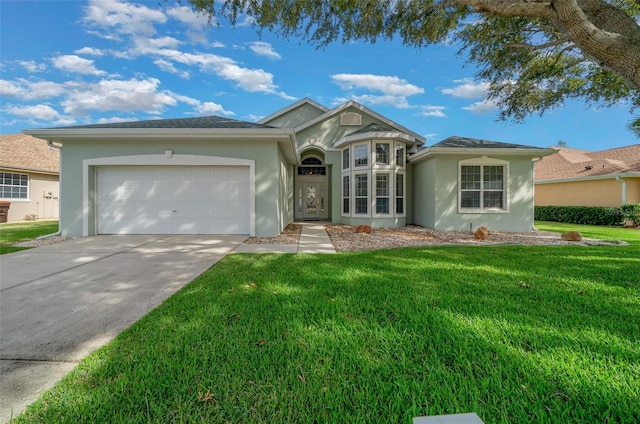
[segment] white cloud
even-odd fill
[[[262,42],[256,41],[258,42],[252,42],[246,43],[249,47],[249,49],[253,51],[256,55],[266,57],[273,60],[281,60],[281,55],[275,51],[270,43]]]
[[[173,49],[177,48],[181,43],[178,39],[168,36],[158,38],[140,37],[134,37],[135,50],[142,52],[155,49],[160,49],[164,48]]]
[[[76,55],[63,55],[52,59],[54,67],[61,70],[87,75],[103,75],[106,73],[95,68],[93,60],[82,58]]]
[[[204,116],[209,115],[216,115],[220,114],[229,116],[236,115],[230,111],[226,111],[222,106],[213,102],[205,102],[196,106],[196,110],[199,114]]]
[[[39,104],[40,105],[17,106],[9,106],[4,110],[8,113],[16,116],[38,120],[50,120],[48,121],[59,119],[61,116],[56,110],[51,107],[47,105]]]
[[[225,46],[225,44],[221,42],[217,41],[216,41],[209,43],[209,47],[214,48],[224,48]]]
[[[61,104],[65,107],[65,112],[74,115],[83,115],[92,110],[101,111],[117,111],[121,112],[142,111],[153,114],[159,114],[167,106],[175,106],[177,102],[172,93],[158,91],[159,79],[150,78],[145,80],[132,79],[128,80],[103,80],[95,84],[78,83],[70,87],[66,98]]]
[[[115,0],[89,0],[89,6],[85,8],[84,22],[89,26],[104,30],[105,32],[96,34],[105,37],[113,37],[114,30],[117,34],[153,36],[156,33],[155,24],[160,23],[165,23],[167,19],[166,15],[161,11],[144,6]]]
[[[475,83],[470,77],[460,80],[453,81],[459,84],[455,87],[443,89],[440,91],[444,94],[453,96],[458,98],[471,99],[484,98],[489,88],[489,83],[485,82]]]
[[[46,64],[42,63],[38,63],[32,60],[30,61],[18,61],[19,65],[23,67],[26,71],[31,73],[42,72],[46,70],[47,68]]]
[[[105,53],[100,49],[89,47],[85,47],[83,48],[75,51],[74,53],[79,54],[97,56],[103,56]]]
[[[405,80],[394,76],[387,76],[367,74],[335,74],[331,76],[331,80],[344,90],[367,90],[379,92],[383,94],[369,94],[359,95],[351,94],[349,97],[359,102],[374,105],[380,105],[385,104],[400,108],[405,108],[409,107],[407,97],[413,95],[424,93],[424,89],[409,83]]]
[[[193,30],[198,31],[204,31],[209,24],[209,19],[207,15],[201,13],[197,13],[191,8],[187,6],[177,6],[167,10],[167,14],[177,20],[186,25]],[[211,23],[213,24],[216,22],[212,19]]]
[[[63,95],[65,89],[63,84],[61,84],[49,81],[30,81],[22,78],[18,78],[12,81],[4,80],[0,80],[0,95],[19,98],[19,99],[28,101],[33,100],[40,100]]]
[[[490,113],[497,109],[497,105],[494,101],[489,100],[485,100],[476,102],[461,109],[466,110],[478,115]]]
[[[188,71],[179,70],[170,62],[163,59],[158,59],[153,62],[162,70],[177,75],[184,79],[189,79],[190,75]]]
[[[417,114],[418,116],[431,117],[442,117],[442,118],[446,117],[446,115],[443,111],[447,108],[443,106],[426,105],[421,107],[421,111]]]
[[[117,117],[104,117],[99,119],[98,119],[96,123],[101,124],[111,123],[126,122],[133,122],[138,120],[137,118],[133,118],[133,117],[129,118]]]

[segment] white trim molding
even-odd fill
[[[482,156],[482,157],[467,159],[458,161],[457,196],[457,205],[458,213],[464,214],[471,213],[479,213],[483,214],[490,213],[509,213],[510,209],[510,202],[509,177],[510,173],[509,166],[509,162],[504,160]],[[483,187],[484,181],[484,166],[499,166],[503,167],[502,184],[502,201],[503,207],[499,208],[485,208],[483,198],[485,191],[490,190]],[[471,191],[480,191],[479,207],[476,208],[462,207],[462,166],[480,166],[480,187]]]
[[[116,166],[120,165],[133,166],[232,166],[244,166],[249,168],[249,191],[250,219],[249,225],[250,229],[250,236],[255,236],[256,213],[255,208],[255,160],[213,156],[178,154],[174,154],[169,158],[163,152],[158,154],[134,155],[96,158],[83,160],[83,177],[82,185],[83,189],[82,208],[82,228],[83,236],[89,236],[89,216],[91,208],[89,178],[96,166]],[[94,222],[94,229],[98,224]]]

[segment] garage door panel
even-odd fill
[[[97,174],[97,217],[99,234],[249,234],[249,174],[248,167],[198,166],[191,167],[179,166],[114,166],[99,168]]]

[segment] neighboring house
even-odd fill
[[[629,203],[640,203],[640,144],[625,147],[593,152],[562,147],[557,149],[558,153],[547,157],[535,163],[535,206],[598,206],[617,207]]]
[[[353,101],[329,109],[309,99],[304,99],[255,123],[244,122],[214,116],[208,117],[143,121],[31,130],[24,132],[62,145],[62,234],[70,236],[105,234],[247,234],[253,236],[274,237],[293,221],[316,220],[353,225],[366,224],[376,227],[397,227],[412,223],[438,229],[467,230],[483,225],[491,230],[531,231],[533,227],[533,159],[552,154],[554,150],[456,137],[452,137],[426,149],[422,136]]]
[[[59,203],[59,150],[47,146],[47,141],[24,134],[12,134],[10,135],[0,135],[0,201],[11,203],[8,213],[7,220],[9,222],[35,218],[44,219],[58,219]]]

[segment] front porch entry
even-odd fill
[[[297,170],[295,179],[296,193],[295,205],[296,203],[294,218],[298,221],[316,221],[327,220],[329,217],[329,203],[327,171],[326,167],[318,157],[311,156],[303,159],[301,166],[297,166]]]

